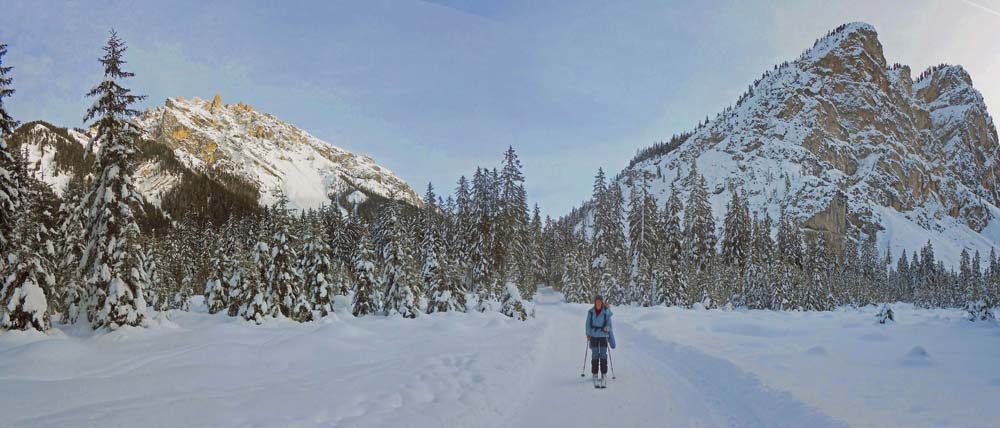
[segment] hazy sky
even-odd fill
[[[429,180],[450,191],[459,175],[470,175],[477,164],[496,165],[507,145],[514,145],[525,166],[529,197],[549,214],[559,215],[589,196],[593,174],[600,165],[613,174],[626,165],[636,149],[683,131],[735,101],[748,84],[776,63],[794,58],[828,30],[848,21],[865,21],[877,27],[888,61],[911,65],[916,75],[928,66],[944,62],[965,65],[993,113],[1000,109],[1000,0],[718,2],[518,0],[350,1],[296,2],[252,1],[4,1],[0,8],[0,38],[11,46],[4,63],[14,66],[16,95],[7,101],[9,111],[22,121],[44,119],[62,126],[78,126],[89,101],[82,96],[100,78],[99,55],[111,26],[131,45],[127,58],[136,76],[131,85],[137,92],[150,95],[144,107],[159,105],[169,96],[209,98],[220,92],[225,103],[246,102],[351,151],[367,153],[421,191]]]

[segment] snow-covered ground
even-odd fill
[[[1000,422],[1000,325],[965,322],[957,311],[898,308],[896,325],[875,325],[874,310],[844,310],[827,313],[724,312],[659,308],[614,308],[618,348],[611,354],[616,376],[605,390],[595,390],[580,373],[584,358],[583,318],[587,306],[560,303],[561,296],[543,289],[537,299],[536,318],[522,324],[495,313],[439,314],[408,320],[343,315],[311,323],[273,322],[260,327],[224,316],[179,312],[154,320],[148,329],[126,329],[103,335],[69,329],[42,333],[7,332],[0,336],[0,427],[142,426],[281,427],[343,426],[474,427],[646,426],[711,427],[939,426],[996,427]]]

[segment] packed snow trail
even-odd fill
[[[536,298],[538,318],[544,325],[538,352],[540,356],[534,377],[525,385],[521,400],[496,427],[513,426],[584,426],[607,427],[615,426],[740,427],[816,427],[843,426],[827,416],[796,401],[787,394],[766,389],[754,378],[730,363],[681,346],[666,343],[634,329],[616,313],[614,325],[618,347],[610,352],[617,379],[608,379],[607,389],[592,388],[589,355],[583,377],[579,376],[586,344],[583,326],[587,306],[562,304],[560,295],[543,289]]]
[[[59,325],[49,332],[4,332],[0,341],[0,427],[160,427],[189,426],[234,427],[380,427],[405,425],[409,427],[544,427],[581,426],[730,427],[927,426],[995,427],[1000,414],[994,400],[1000,388],[1000,369],[994,357],[1000,348],[996,323],[968,323],[960,311],[897,307],[897,325],[874,323],[874,309],[848,309],[822,313],[687,310],[678,308],[613,308],[618,348],[610,352],[617,379],[608,381],[607,389],[593,389],[588,364],[580,378],[584,349],[583,325],[588,305],[561,303],[561,296],[544,288],[536,297],[535,318],[521,323],[495,312],[431,314],[413,319],[337,316],[310,323],[270,321],[260,326],[222,315],[174,311],[152,317],[148,328],[127,328],[103,334]],[[340,300],[337,314],[350,313]]]

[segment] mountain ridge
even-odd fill
[[[260,186],[263,202],[268,203],[274,200],[276,188],[280,187],[296,208],[314,208],[327,202],[331,193],[342,193],[354,186],[387,198],[393,196],[418,207],[422,202],[412,188],[390,170],[379,165],[370,156],[356,154],[324,141],[268,113],[257,111],[249,103],[222,104],[218,95],[210,102],[197,97],[187,99],[180,97],[166,99],[164,105],[146,110],[136,121],[146,137],[171,147],[188,167],[211,166],[241,172]]]
[[[890,246],[895,255],[904,249],[912,251],[930,240],[952,259],[965,247],[988,252],[1000,240],[998,183],[999,178],[997,132],[980,93],[973,87],[971,78],[961,66],[941,65],[929,68],[914,81],[907,66],[887,63],[875,28],[869,24],[856,22],[842,25],[820,38],[796,59],[780,63],[757,79],[736,102],[705,123],[666,142],[642,150],[616,178],[627,199],[631,186],[646,184],[662,208],[671,183],[685,176],[694,162],[706,176],[714,212],[719,224],[731,191],[738,189],[746,193],[752,211],[777,217],[783,209],[806,228],[836,238],[854,238],[876,232],[883,251]]]
[[[420,206],[422,201],[407,183],[366,155],[358,155],[328,143],[267,113],[259,112],[245,103],[223,104],[218,96],[212,102],[196,98],[168,98],[162,106],[150,108],[134,120],[142,134],[137,146],[136,167],[133,182],[146,201],[177,219],[187,211],[213,211],[212,218],[218,222],[228,217],[223,207],[211,207],[221,201],[229,201],[230,208],[241,213],[255,211],[250,205],[270,205],[279,189],[288,197],[291,207],[305,209],[333,203],[349,209],[395,197],[411,205]],[[11,140],[14,146],[24,151],[37,176],[60,197],[71,180],[90,174],[86,148],[91,138],[89,129],[62,128],[43,121],[33,121],[20,126]]]

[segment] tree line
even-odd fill
[[[123,85],[133,74],[124,69],[126,45],[113,30],[100,58],[105,77],[86,94],[95,100],[83,118],[95,135],[83,152],[97,154],[72,168],[87,168],[87,174],[76,174],[59,198],[32,172],[23,151],[13,150],[7,144],[19,123],[4,110],[4,100],[13,95],[11,67],[2,65],[8,46],[0,43],[0,272],[2,276],[0,329],[49,329],[54,317],[65,323],[86,323],[98,330],[143,325],[152,310],[189,309],[194,294],[202,294],[210,313],[225,313],[259,323],[270,317],[304,321],[330,314],[339,295],[357,317],[378,314],[413,318],[422,313],[494,310],[524,321],[531,315],[522,295],[530,299],[541,276],[541,222],[537,206],[529,213],[521,163],[512,147],[505,151],[502,168],[478,168],[471,180],[460,178],[453,196],[439,197],[430,184],[419,208],[388,197],[374,209],[344,204],[342,196],[331,196],[330,203],[316,210],[293,211],[281,192],[270,207],[221,214],[215,209],[188,210],[145,228],[140,222],[149,206],[131,181],[137,164],[143,157],[141,132],[131,119],[140,113],[132,107],[144,98]],[[178,190],[163,197],[164,204],[185,195]],[[243,194],[238,201],[256,200]]]
[[[568,302],[589,302],[599,292],[612,304],[724,307],[782,310],[829,310],[842,305],[860,306],[890,302],[911,302],[922,307],[954,307],[967,309],[970,319],[993,319],[993,312],[1000,304],[1000,262],[992,249],[986,261],[979,253],[962,249],[957,270],[937,260],[930,240],[919,252],[894,258],[890,251],[880,254],[874,233],[830,243],[822,232],[807,232],[782,209],[774,235],[774,221],[766,211],[751,214],[745,194],[733,188],[721,226],[717,227],[704,177],[693,164],[688,175],[678,181],[688,195],[683,203],[676,183],[671,185],[664,206],[658,206],[642,177],[608,181],[601,169],[596,175],[591,202],[545,227],[546,281],[562,290]],[[621,184],[630,185],[628,201],[624,199]]]

